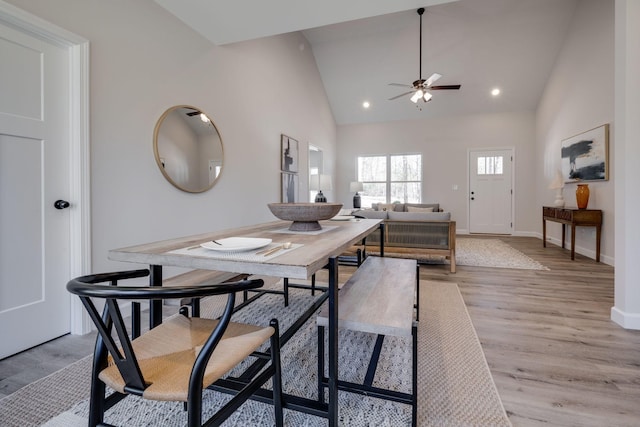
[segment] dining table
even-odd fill
[[[330,220],[320,221],[321,230],[299,232],[289,230],[290,221],[276,221],[210,232],[110,250],[107,255],[110,260],[146,264],[150,265],[150,286],[162,286],[162,268],[170,266],[191,269],[213,270],[252,275],[263,275],[293,279],[306,280],[323,268],[328,270],[328,286],[321,302],[328,300],[328,376],[328,400],[324,401],[309,399],[291,395],[284,395],[283,407],[327,418],[330,426],[338,426],[338,306],[339,302],[338,281],[339,257],[357,243],[364,240],[368,235],[379,230],[381,234],[380,242],[384,242],[384,224],[382,220],[353,218],[345,221]],[[218,242],[233,241],[233,239],[259,243],[258,247],[242,250],[226,251],[216,247]],[[162,323],[162,301],[152,301],[150,305],[150,327]],[[283,334],[283,346],[295,331],[291,328]],[[315,306],[307,311],[308,317],[317,310]],[[270,239],[267,245],[262,244]]]

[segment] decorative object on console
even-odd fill
[[[565,203],[562,192],[563,190],[564,182],[561,170],[556,170],[556,176],[550,184],[548,188],[556,190],[556,198],[554,202],[554,206],[559,207],[564,207]]]
[[[576,197],[577,207],[580,209],[586,209],[588,205],[589,198],[590,192],[588,184],[578,184],[576,191]]]
[[[340,203],[270,203],[268,206],[273,215],[282,220],[294,221],[288,229],[292,231],[315,231],[323,229],[318,221],[332,218],[339,212],[343,205]]]
[[[322,189],[330,191],[332,189],[331,182],[331,175],[318,174],[320,175],[311,175],[310,182],[310,191],[318,191],[315,200],[316,203],[326,203],[327,201],[326,196],[322,193]]]
[[[595,181],[608,180],[609,171],[608,150],[609,125],[605,124],[562,141],[561,157],[562,171],[565,182],[588,181]]]
[[[364,187],[362,182],[355,181],[357,182],[351,182],[350,185],[350,190],[351,192],[355,192],[355,194],[353,198],[353,208],[357,209],[361,208],[361,197],[358,192],[363,191]]]

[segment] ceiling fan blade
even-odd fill
[[[405,84],[394,83],[390,83],[387,85],[393,86],[397,86],[401,87],[412,88],[413,86]]]
[[[410,92],[406,92],[401,94],[388,99],[389,100],[394,100],[401,97],[409,94],[414,93],[414,91],[408,91]]]
[[[457,84],[459,85],[448,85],[432,86],[428,88],[431,90],[457,90],[461,88],[461,85]]]
[[[425,85],[428,87],[432,85],[436,81],[442,77],[443,76],[437,73],[433,73],[425,82]]]

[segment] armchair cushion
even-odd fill
[[[435,208],[431,207],[427,207],[423,208],[421,207],[407,206],[407,212],[433,212]]]

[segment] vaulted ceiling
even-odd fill
[[[534,111],[539,100],[580,0],[350,0],[327,0],[312,2],[296,0],[217,0],[155,0],[214,44],[225,44],[301,30],[311,46],[336,122],[342,124],[407,120],[419,118],[508,111]],[[414,104],[408,95],[392,101],[387,99],[409,90],[388,83],[410,84],[419,78],[419,16],[415,10],[424,6],[422,48],[422,79],[436,72],[443,75],[436,85],[461,84],[461,90],[433,91],[431,102]],[[497,87],[502,92],[496,98],[489,92]],[[371,103],[368,109],[362,107],[364,101]]]

